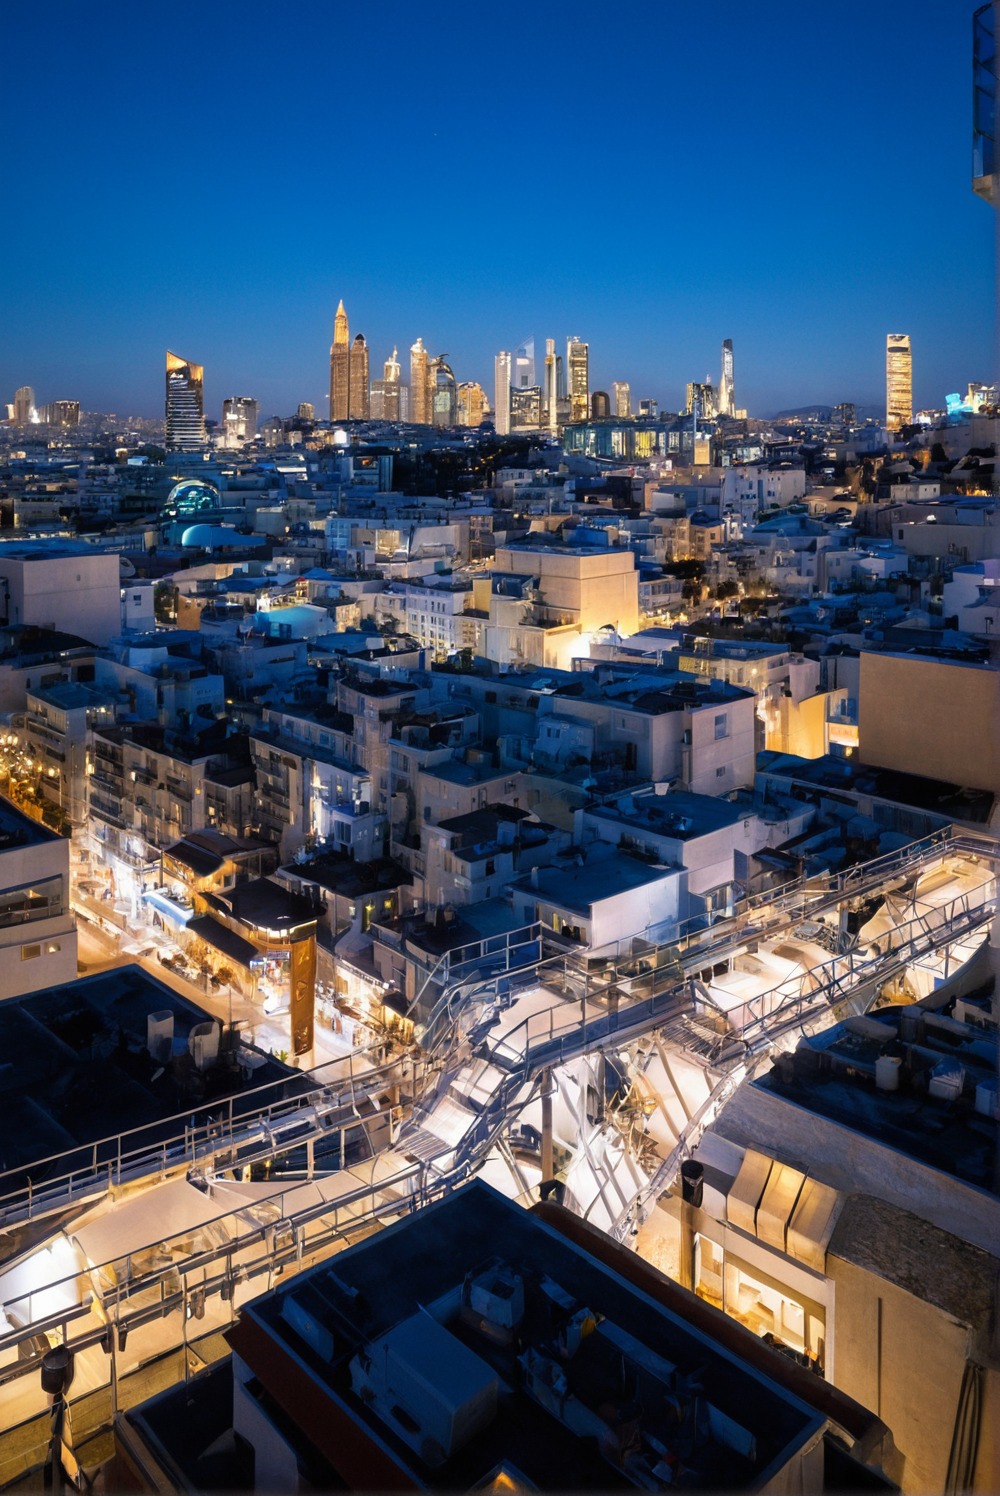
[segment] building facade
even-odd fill
[[[203,368],[168,351],[166,355],[166,448],[171,451],[198,450],[205,442],[203,403]]]
[[[896,431],[911,423],[913,414],[912,391],[912,354],[910,336],[905,334],[888,334],[886,344],[886,385],[887,405],[886,423],[888,431]]]

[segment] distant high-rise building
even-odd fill
[[[343,421],[349,419],[350,399],[350,350],[348,318],[341,298],[335,315],[333,339],[330,356],[330,421]]]
[[[37,414],[34,390],[28,386],[23,386],[16,391],[14,399],[14,422],[18,425],[27,425],[37,420]]]
[[[857,417],[856,404],[852,402],[842,402],[834,407],[832,413],[832,423],[844,427],[851,427],[855,425]]]
[[[998,164],[997,139],[998,98],[1000,91],[998,68],[997,35],[1000,18],[1000,0],[990,0],[975,11],[973,19],[973,190],[994,207],[1000,206],[1000,168]]]
[[[522,389],[512,388],[510,392],[510,430],[540,430],[542,426],[542,388],[536,385]]]
[[[731,418],[735,417],[734,366],[733,345],[732,340],[727,338],[723,341],[722,350],[721,376],[718,399],[718,415]]]
[[[557,433],[559,423],[558,394],[558,362],[555,350],[555,339],[548,338],[545,345],[546,349],[544,364],[543,393],[543,422],[550,432]]]
[[[696,404],[699,418],[706,419],[713,419],[716,415],[718,410],[717,399],[717,391],[709,380],[703,383],[689,382],[686,388],[686,410],[688,414],[694,413]]]
[[[567,389],[570,405],[569,417],[571,422],[587,421],[589,411],[589,346],[578,338],[570,337],[567,341],[566,365],[567,373]]]
[[[534,386],[536,382],[535,375],[535,346],[533,337],[528,337],[515,350],[512,363],[511,378],[511,384],[513,389],[526,389]]]
[[[639,405],[639,419],[657,420],[659,411],[659,403],[657,399],[650,398],[640,400]]]
[[[168,351],[166,355],[166,449],[176,451],[196,450],[206,443],[203,408],[203,368]]]
[[[310,422],[315,421],[315,407],[313,403],[309,402],[300,402],[297,408],[296,416],[298,420]]]
[[[485,392],[479,382],[467,381],[459,384],[457,391],[457,425],[474,428],[479,426],[488,414],[488,400]]]
[[[254,440],[256,436],[259,410],[258,402],[250,397],[230,397],[223,401],[223,444],[228,448],[236,448]]]
[[[600,390],[592,392],[590,414],[592,420],[602,420],[609,419],[611,414],[611,404],[609,396],[606,392]]]
[[[614,399],[615,417],[619,419],[631,419],[630,393],[630,386],[627,382],[617,381],[612,386]]]
[[[369,354],[366,342],[362,334],[358,333],[354,339],[350,352],[349,373],[349,402],[348,417],[352,420],[368,420],[370,407],[369,396]]]
[[[406,390],[400,380],[401,370],[397,354],[397,348],[394,347],[391,357],[384,362],[383,378],[372,383],[370,418],[376,420],[384,420],[396,423],[406,418],[401,403],[401,394]]]
[[[446,355],[438,355],[432,362],[431,368],[432,410],[432,424],[438,428],[449,428],[457,425],[457,384],[452,370],[446,361]]]
[[[910,336],[903,334],[888,334],[886,345],[886,375],[887,405],[886,426],[889,431],[897,431],[912,422],[913,411],[912,398],[912,356]]]
[[[72,428],[79,425],[80,415],[80,402],[76,400],[56,400],[45,407],[45,419],[48,424],[64,428]]]
[[[410,351],[410,421],[415,424],[428,425],[433,424],[433,391],[430,373],[430,358],[422,342],[422,338],[418,338]]]
[[[511,354],[507,351],[500,351],[495,358],[495,429],[498,435],[508,435],[511,428]]]

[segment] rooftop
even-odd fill
[[[590,860],[582,865],[574,864],[536,868],[527,878],[519,879],[512,887],[525,892],[535,892],[559,907],[589,916],[594,905],[606,899],[676,876],[677,869],[648,863],[615,851],[610,855]]]
[[[746,818],[749,812],[746,804],[737,804],[720,798],[683,791],[658,793],[651,788],[641,792],[622,793],[585,807],[588,815],[610,820],[680,841],[688,841],[732,825]]]
[[[547,1223],[477,1181],[248,1305],[227,1338],[293,1423],[306,1449],[327,1458],[347,1482],[470,1490],[497,1478],[549,1490],[657,1489],[676,1483],[715,1490],[762,1486],[815,1440],[825,1424],[820,1415]]]
[[[177,1126],[166,1121],[204,1102],[242,1090],[241,1071],[221,1065],[206,1072],[196,1072],[187,1052],[192,1028],[209,1020],[209,1015],[134,964],[0,1003],[0,1170],[4,1170],[4,1184],[13,1186],[20,1171],[29,1170],[36,1186],[47,1172],[38,1162],[86,1145],[85,1158],[89,1162],[94,1142],[137,1128],[130,1143],[136,1148],[176,1134]],[[147,1050],[147,1018],[156,1013],[169,1013],[173,1020],[173,1060],[165,1065],[153,1059]],[[254,1072],[257,1084],[267,1084],[291,1073],[270,1058]]]

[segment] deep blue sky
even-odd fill
[[[737,401],[758,412],[814,401],[884,402],[884,334],[912,334],[916,405],[942,404],[945,393],[993,374],[993,216],[970,191],[971,0],[838,0],[837,6],[779,0],[613,5],[543,0],[528,6],[326,0],[319,6],[172,0],[167,5],[56,0],[6,8],[0,115],[5,167],[0,257],[0,400],[30,382],[39,401],[79,396],[85,408],[161,415],[165,348],[206,365],[206,414],[217,417],[226,394],[255,394],[267,415],[311,399],[323,413],[332,318],[339,296],[371,346],[373,375],[396,342],[404,364],[418,334],[432,353],[448,352],[458,378],[480,378],[492,396],[493,353],[529,334],[589,340],[592,389],[618,378],[676,408],[687,379],[717,378],[721,338],[735,339]]]

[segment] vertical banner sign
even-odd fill
[[[313,1048],[314,1029],[314,1010],[317,956],[315,935],[292,944],[290,949],[291,959],[291,997],[290,1012],[293,1053],[296,1058],[309,1052]]]

